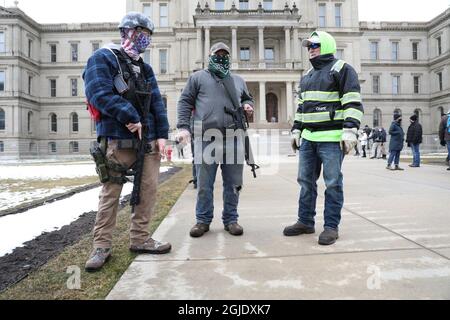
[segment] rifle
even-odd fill
[[[141,84],[135,92],[139,106],[142,112],[141,125],[142,123],[142,138],[139,142],[137,150],[136,161],[133,166],[132,173],[134,176],[133,184],[134,184],[130,202],[132,209],[132,213],[136,212],[135,211],[135,207],[139,205],[141,200],[140,196],[141,192],[141,186],[144,166],[145,158],[146,153],[151,152],[149,142],[147,137],[149,129],[147,121],[151,103],[151,84]],[[145,99],[145,103],[143,107],[142,105],[141,98]],[[138,90],[143,89],[145,90]]]
[[[248,166],[250,166],[253,174],[254,178],[257,178],[256,170],[261,168],[255,164],[248,134],[249,123],[248,118],[246,112],[242,106],[237,100],[236,90],[234,84],[234,82],[231,76],[226,77],[223,83],[225,88],[233,103],[234,109],[226,106],[224,108],[225,113],[231,115],[234,123],[233,130],[242,130],[244,133],[244,140],[245,160]],[[246,98],[251,99],[248,95]]]

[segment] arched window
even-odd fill
[[[34,153],[37,152],[36,144],[34,142],[30,142],[29,147],[29,151],[30,153]]]
[[[0,108],[0,130],[5,130],[6,125],[5,120],[5,112],[4,110]]]
[[[54,142],[49,142],[48,145],[48,149],[49,153],[55,153],[57,152],[56,143]]]
[[[420,109],[415,109],[414,112],[414,113],[417,117],[419,122],[421,120],[422,116],[422,110]]]
[[[70,117],[71,121],[71,129],[73,133],[75,133],[79,132],[79,118],[77,113],[72,113]]]
[[[268,123],[277,123],[280,121],[279,120],[278,99],[276,95],[272,93],[268,93],[266,96],[266,119]]]
[[[79,151],[79,143],[75,141],[73,141],[69,143],[69,152],[72,153],[78,153]]]
[[[379,109],[375,109],[373,115],[373,127],[381,127],[382,125],[382,111]]]
[[[31,111],[28,112],[27,121],[27,127],[28,133],[32,133],[32,129],[33,117],[33,112]]]
[[[57,132],[57,118],[56,114],[52,113],[49,116],[50,128],[50,132],[54,132],[53,133]]]

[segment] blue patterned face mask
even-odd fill
[[[147,34],[144,32],[140,32],[134,41],[135,46],[139,53],[144,53],[147,48],[151,43],[151,37]]]

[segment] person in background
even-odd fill
[[[367,156],[366,152],[366,148],[368,143],[368,136],[366,132],[367,131],[362,130],[360,133],[359,137],[360,145],[361,143],[362,153],[363,153],[362,158],[366,158]]]
[[[389,155],[388,163],[386,169],[391,170],[398,171],[402,171],[405,169],[400,168],[399,164],[400,160],[400,154],[403,149],[404,145],[404,137],[405,135],[401,125],[402,121],[402,116],[398,113],[394,114],[394,119],[389,130],[389,133],[391,137],[390,141],[389,150],[390,154]],[[390,167],[394,161],[395,168]]]
[[[423,136],[422,138],[423,133],[422,126],[418,121],[418,117],[414,114],[410,118],[411,123],[408,129],[407,133],[407,137],[406,141],[408,145],[412,150],[413,158],[413,162],[408,166],[413,167],[420,167],[421,160],[420,157],[420,145],[422,142]]]
[[[439,127],[439,134],[441,146],[447,146],[448,154],[447,158],[448,166],[447,171],[450,171],[450,109],[449,109],[446,115],[443,116]]]

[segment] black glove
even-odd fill
[[[411,147],[411,145],[408,141],[407,146],[407,147]]]
[[[447,145],[446,141],[442,140],[440,142],[441,146],[445,147]]]

